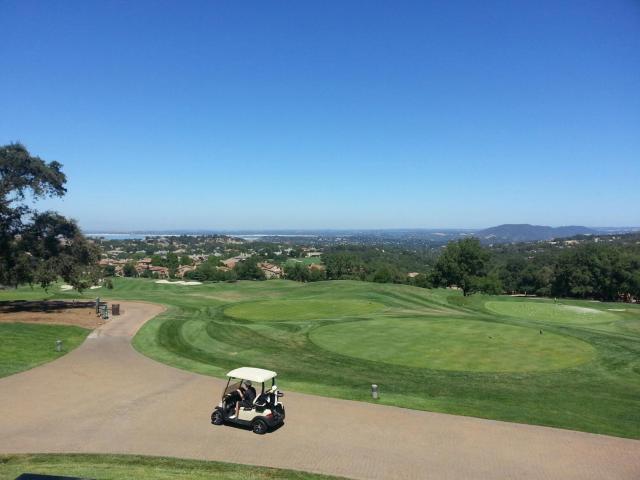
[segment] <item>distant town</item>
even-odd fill
[[[103,249],[102,258],[99,263],[110,276],[146,277],[162,279],[175,278],[179,279],[195,277],[192,273],[197,271],[199,267],[207,262],[215,264],[215,269],[222,273],[233,271],[238,264],[252,258],[263,259],[256,262],[256,266],[264,275],[266,279],[283,278],[285,265],[299,263],[303,264],[310,270],[325,270],[320,261],[323,252],[313,247],[266,244],[251,242],[241,238],[222,235],[207,235],[193,236],[184,235],[180,236],[150,236],[143,239],[128,239],[108,240],[102,237],[96,240]]]

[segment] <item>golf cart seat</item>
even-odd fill
[[[270,404],[274,403],[275,398],[277,398],[277,386],[274,384],[271,388],[262,392],[254,401],[254,406],[259,408],[263,408]]]
[[[254,402],[254,406],[259,407],[264,407],[267,405],[268,401],[268,392],[265,392],[255,398]]]

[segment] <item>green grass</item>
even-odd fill
[[[100,292],[113,298],[157,302],[168,306],[167,311],[145,325],[134,339],[135,348],[158,361],[195,372],[222,377],[228,370],[243,365],[257,366],[277,371],[282,389],[370,402],[370,383],[380,384],[380,403],[418,409],[553,426],[640,439],[640,306],[562,300],[561,306],[545,300],[480,296],[464,297],[456,291],[350,281],[321,282],[306,284],[284,281],[221,283],[192,286],[166,286],[146,280],[116,279],[114,290]],[[29,299],[46,296],[72,298],[72,293],[19,290],[13,293]],[[0,298],[9,298],[10,292],[0,292]]]
[[[300,321],[366,315],[376,311],[384,309],[384,305],[376,302],[356,299],[334,299],[330,298],[312,299],[255,301],[232,306],[224,310],[225,315],[238,319],[243,319],[255,321]]]
[[[354,357],[412,367],[447,370],[483,372],[529,372],[560,369],[579,365],[592,359],[596,352],[595,348],[585,342],[567,336],[550,333],[540,334],[538,329],[473,320],[444,318],[438,319],[382,318],[368,321],[337,323],[315,329],[310,336],[311,340],[318,345],[334,352]]]
[[[28,455],[8,455],[0,456],[0,480],[12,480],[23,473],[33,473],[62,476],[84,477],[100,480],[132,479],[141,480],[203,480],[207,479],[230,480],[263,480],[272,479],[295,480],[307,480],[336,479],[334,477],[289,470],[241,465],[219,462],[211,462],[170,458],[121,455],[94,455],[80,454],[64,455],[42,454]]]
[[[23,371],[53,360],[69,352],[82,343],[90,331],[83,328],[71,326],[46,325],[23,323],[0,323],[0,377],[6,376]],[[63,340],[61,353],[56,351],[56,340]]]

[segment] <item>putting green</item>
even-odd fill
[[[620,318],[614,313],[610,312],[588,307],[552,303],[545,301],[490,301],[485,303],[486,308],[496,313],[513,317],[546,321],[568,324],[589,324],[604,323],[618,320]]]
[[[233,305],[225,310],[225,314],[235,318],[256,321],[277,321],[310,320],[365,315],[378,311],[386,307],[382,304],[371,301],[355,299],[312,298],[314,299],[297,299],[260,301]]]
[[[310,338],[316,345],[333,352],[353,357],[412,367],[445,370],[493,372],[521,372],[555,370],[575,366],[588,361],[595,355],[595,349],[587,343],[570,337],[547,333],[541,335],[537,329],[474,320],[452,319],[433,319],[426,320],[399,318],[381,318],[372,320],[341,323],[319,327],[311,332]]]

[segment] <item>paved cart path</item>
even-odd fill
[[[125,313],[94,332],[78,349],[51,363],[0,380],[0,453],[75,452],[140,454],[216,460],[304,470],[364,479],[614,479],[640,479],[640,441],[556,429],[411,410],[286,392],[287,423],[275,432],[262,436],[237,428],[212,426],[209,422],[210,411],[224,383],[220,380],[183,371],[160,364],[136,352],[130,344],[131,338],[143,323],[163,310],[153,304],[121,302]]]

